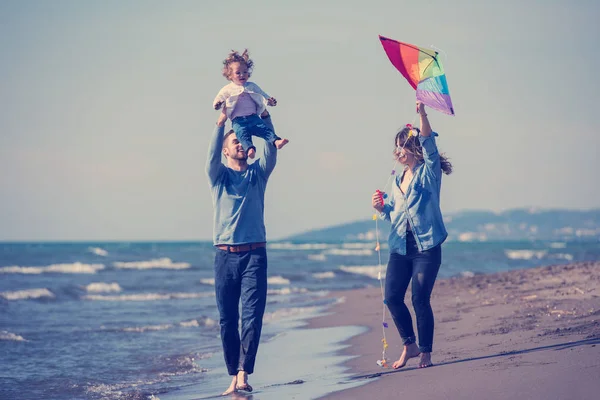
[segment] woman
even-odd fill
[[[448,236],[444,225],[440,208],[440,195],[442,172],[449,174],[453,171],[450,162],[438,152],[435,140],[436,133],[432,131],[423,103],[417,102],[417,109],[420,116],[421,128],[419,135],[411,135],[409,127],[404,128],[396,135],[394,156],[405,167],[401,174],[396,176],[390,195],[389,204],[385,204],[379,192],[373,193],[372,204],[382,218],[390,221],[392,225],[389,240],[390,256],[387,268],[385,288],[385,301],[403,341],[404,349],[399,359],[392,364],[395,369],[403,367],[410,358],[420,356],[419,368],[432,366],[431,357],[434,326],[434,318],[430,302],[431,293],[441,264],[441,245]],[[410,313],[404,302],[404,296],[412,278],[412,302],[417,320],[417,327],[419,342],[417,346]],[[419,132],[415,127],[413,131]]]

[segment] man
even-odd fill
[[[264,222],[264,197],[267,181],[276,164],[277,149],[270,143],[265,143],[264,157],[248,166],[247,155],[232,129],[224,135],[224,126],[227,119],[225,109],[219,118],[210,144],[206,169],[212,194],[214,208],[215,282],[216,301],[219,311],[222,343],[227,370],[232,379],[231,386],[222,394],[226,395],[241,390],[251,392],[252,388],[248,382],[248,375],[253,373],[256,355],[260,339],[267,294],[267,271],[266,232]],[[242,316],[241,338],[238,328],[240,297],[242,304]],[[270,117],[267,113],[262,121],[273,130]],[[227,167],[221,161],[221,153],[226,157]]]

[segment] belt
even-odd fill
[[[238,252],[246,252],[254,250],[259,248],[263,248],[267,246],[265,242],[260,242],[262,243],[252,243],[240,245],[216,245],[217,248],[224,251],[233,252],[237,253]]]
[[[259,116],[256,114],[249,114],[251,115],[238,116],[234,118],[233,118],[232,122],[236,120],[246,120],[252,118],[254,118],[254,116]]]

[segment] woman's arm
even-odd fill
[[[421,102],[417,102],[417,111],[420,115],[420,131],[421,129],[420,135],[425,137],[429,137],[432,133],[432,129],[425,110],[425,105]]]
[[[422,147],[425,166],[428,175],[437,180],[441,179],[442,172],[441,169],[440,158],[435,140],[437,133],[433,132],[425,110],[424,104],[420,102],[417,102],[417,110],[420,115],[421,125],[421,130],[419,136],[419,140]]]

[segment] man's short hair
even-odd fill
[[[223,142],[223,146],[221,147],[225,148],[227,144],[227,141],[230,135],[235,133],[233,129],[230,129],[224,136]]]

